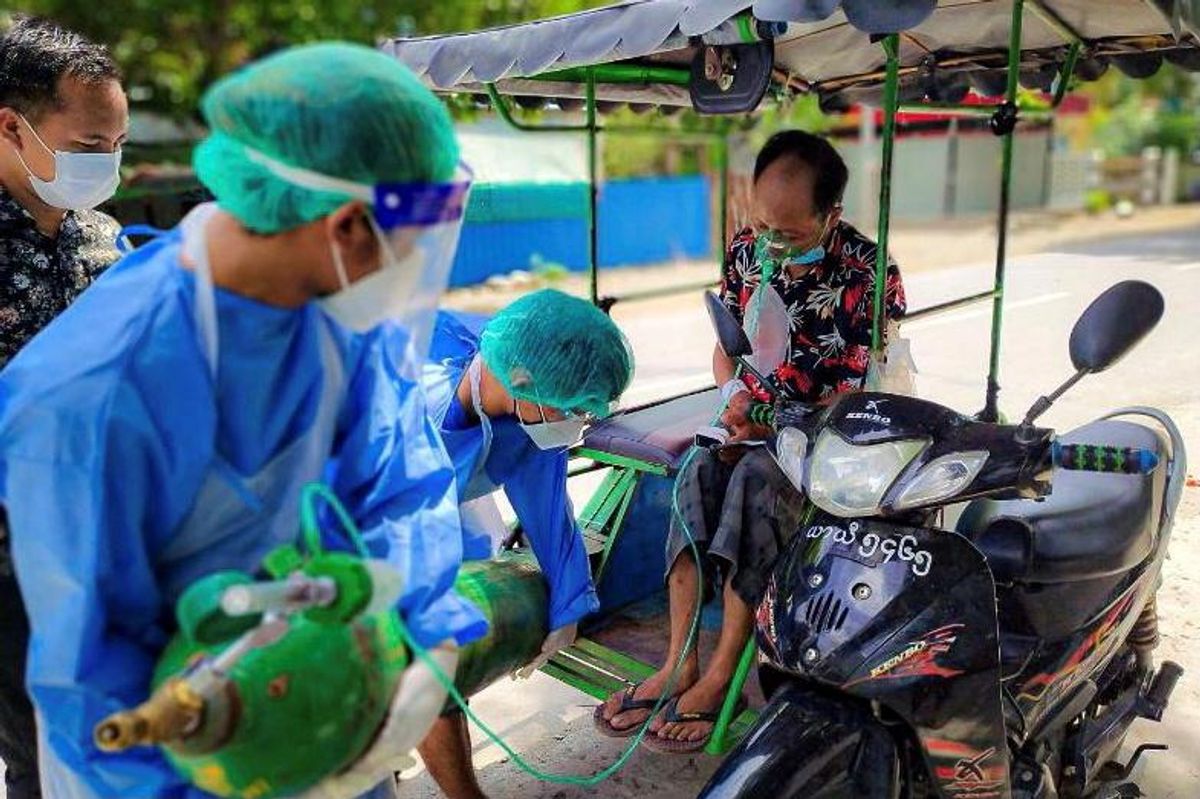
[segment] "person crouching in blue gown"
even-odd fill
[[[486,559],[506,531],[492,494],[502,489],[543,572],[549,591],[548,635],[537,658],[517,674],[527,677],[557,651],[573,643],[580,618],[599,609],[587,555],[567,492],[567,449],[579,441],[588,422],[606,416],[632,379],[633,359],[629,344],[609,317],[590,303],[555,290],[542,290],[517,299],[481,327],[478,318],[447,312],[438,313],[429,359],[421,375],[431,414],[437,424],[456,473],[466,559]],[[448,799],[478,799],[483,796],[471,765],[469,733],[464,715],[452,707],[438,720],[418,750],[428,770]]]

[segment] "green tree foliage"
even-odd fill
[[[1128,78],[1112,68],[1097,82],[1083,85],[1081,91],[1092,99],[1093,105],[1089,115],[1095,143],[1111,156],[1133,155],[1150,146],[1179,149],[1185,155],[1200,148],[1200,84],[1196,75],[1168,64],[1150,78],[1139,80]]]
[[[347,2],[308,0],[28,0],[15,0],[0,16],[14,12],[46,16],[110,46],[126,74],[132,99],[140,105],[180,117],[194,114],[202,89],[221,75],[247,61],[282,46],[324,39],[338,39],[374,45],[381,38],[398,35],[420,35],[475,29],[576,11],[604,4],[605,0],[354,0]]]
[[[711,133],[745,136],[752,150],[757,150],[773,132],[786,128],[797,128],[820,133],[831,128],[834,119],[820,111],[816,97],[812,96],[782,102],[766,99],[764,109],[753,116],[722,118],[704,117],[687,108],[668,117],[658,112],[639,114],[626,108],[605,116],[602,124],[619,129],[651,128],[662,135],[632,135],[619,133],[606,137],[604,153],[604,174],[610,178],[665,174],[713,174],[716,170],[713,149],[694,134]],[[671,132],[683,135],[672,138]]]

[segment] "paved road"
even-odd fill
[[[1003,343],[1002,408],[1013,417],[1071,373],[1067,342],[1072,323],[1096,294],[1119,280],[1138,278],[1153,282],[1167,297],[1167,314],[1159,328],[1130,356],[1107,373],[1085,380],[1043,419],[1045,424],[1067,429],[1107,410],[1130,404],[1151,404],[1170,411],[1200,453],[1200,334],[1200,223],[1188,231],[1069,247],[1015,260],[1010,267]],[[1169,742],[1172,752],[1149,756],[1139,771],[1144,790],[1155,799],[1193,799],[1200,791],[1200,631],[1193,608],[1200,604],[1200,584],[1190,568],[1200,557],[1200,490],[1189,490],[1176,531],[1161,601],[1163,652],[1189,667],[1164,725],[1138,722],[1133,738]],[[589,698],[540,674],[528,683],[500,683],[477,698],[472,705],[539,768],[587,775],[615,761],[622,746],[591,735]],[[706,383],[713,339],[699,304],[681,308],[679,302],[618,308],[618,318],[635,347],[639,372],[629,399],[637,401]],[[483,744],[476,733],[476,759],[485,789],[492,797],[638,797],[642,799],[673,799],[694,796],[716,764],[711,758],[676,758],[637,751],[624,771],[608,783],[592,789],[542,784],[520,773],[496,747]],[[925,396],[968,412],[982,407],[989,337],[989,306],[978,306],[911,323],[907,328],[920,371],[919,390]],[[986,253],[962,252],[962,262],[981,261],[980,265],[913,274],[907,281],[911,307],[918,308],[990,288],[991,272]],[[401,794],[416,799],[438,795],[418,767]]]
[[[1004,409],[1013,417],[1068,375],[1067,337],[1074,319],[1098,292],[1120,279],[1137,278],[1153,281],[1167,296],[1168,312],[1161,327],[1130,357],[1108,373],[1084,381],[1045,418],[1045,423],[1063,428],[1086,421],[1105,410],[1128,404],[1152,404],[1166,409],[1177,419],[1189,441],[1200,442],[1200,359],[1196,329],[1200,315],[1200,224],[1187,231],[1066,248],[1015,260],[1010,269],[1002,376]],[[1162,596],[1163,652],[1190,667],[1164,725],[1139,722],[1136,737],[1171,743],[1171,753],[1149,757],[1142,783],[1149,796],[1161,799],[1193,799],[1200,784],[1200,630],[1192,608],[1200,604],[1200,583],[1189,568],[1200,559],[1200,504],[1193,489],[1186,494]],[[472,706],[538,768],[588,775],[616,760],[622,746],[591,735],[591,702],[587,697],[540,674],[525,683],[502,682],[475,699]],[[647,399],[707,382],[712,339],[698,301],[687,308],[680,302],[619,306],[617,316],[635,346],[640,370],[630,400]],[[637,751],[624,771],[597,788],[546,785],[520,774],[496,747],[482,743],[476,733],[476,759],[485,789],[494,797],[629,797],[670,799],[694,796],[716,764],[711,758],[674,758]],[[910,324],[907,328],[920,369],[919,388],[923,395],[968,412],[981,407],[988,340],[988,309],[981,306]],[[991,287],[986,253],[963,251],[960,261],[980,265],[913,274],[907,282],[912,307],[918,308]],[[401,796],[418,798],[438,795],[418,765],[410,771]]]

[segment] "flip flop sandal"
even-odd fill
[[[610,720],[603,717],[604,702],[595,707],[593,719],[596,730],[607,737],[618,738],[625,738],[633,736],[645,723],[645,719],[626,727],[616,727]],[[660,698],[635,699],[634,695],[641,684],[640,682],[629,686],[623,693],[618,711],[614,714],[613,718],[628,711],[639,710],[645,710],[652,711],[659,702]]]
[[[667,704],[664,710],[664,723],[708,722],[713,725],[708,734],[697,740],[680,740],[662,737],[654,733],[648,733],[642,740],[642,745],[655,752],[667,754],[688,754],[702,751],[708,743],[720,715],[720,709],[713,711],[678,712],[678,696]],[[731,718],[736,718],[746,706],[745,697],[739,696]]]

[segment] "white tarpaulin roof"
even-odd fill
[[[774,40],[775,67],[822,92],[880,83],[885,56],[870,34],[902,27],[901,66],[914,68],[933,59],[942,69],[965,71],[1002,68],[1010,37],[1012,0],[748,0],[629,0],[610,6],[564,16],[476,32],[386,41],[381,47],[415,70],[431,87],[445,91],[480,91],[483,84],[496,82],[507,93],[579,97],[579,86],[561,82],[521,80],[548,71],[613,62],[689,65],[702,36],[719,36],[723,23],[746,12],[763,21],[787,21],[786,31]],[[1023,17],[1022,62],[1037,66],[1060,58],[1074,33],[1088,45],[1087,55],[1101,59],[1158,52],[1181,52],[1184,58],[1200,58],[1190,31],[1195,29],[1197,0],[1027,0]],[[607,84],[598,89],[601,99],[688,105],[687,87]]]

